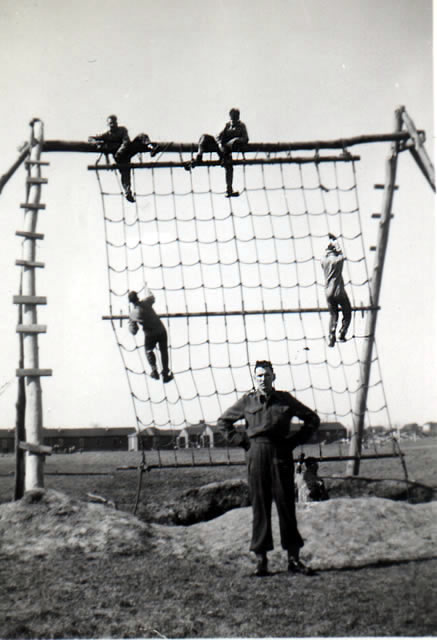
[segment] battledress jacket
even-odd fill
[[[110,147],[113,152],[119,151],[125,148],[130,142],[130,140],[127,128],[123,126],[118,126],[112,130],[109,130],[103,133],[93,136],[96,140],[104,143]]]
[[[218,135],[216,139],[219,143],[223,145],[232,140],[238,138],[241,144],[247,144],[249,139],[247,130],[246,126],[243,122],[239,121],[235,123],[231,121],[226,123],[224,128]]]
[[[222,414],[218,421],[217,425],[225,434],[229,442],[242,446],[247,450],[250,446],[251,438],[263,437],[275,444],[285,447],[291,452],[297,446],[306,443],[319,426],[320,420],[315,412],[301,403],[288,392],[273,389],[269,398],[256,391],[249,392],[243,396]],[[295,416],[304,422],[297,432],[291,432],[290,421]],[[233,423],[245,419],[245,430],[242,434],[235,427]]]
[[[325,277],[326,295],[327,299],[340,296],[344,293],[345,289],[342,273],[344,261],[344,257],[341,252],[337,254],[329,251],[322,261],[322,265]]]
[[[146,297],[135,305],[129,315],[129,329],[131,333],[135,335],[138,329],[138,323],[142,325],[143,329],[146,333],[151,333],[156,334],[166,330],[160,318],[153,308],[155,300],[153,293],[146,289]]]

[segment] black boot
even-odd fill
[[[288,573],[295,573],[307,576],[311,576],[315,575],[314,570],[307,566],[303,563],[297,558],[289,554],[288,561]]]
[[[257,565],[255,570],[254,575],[258,577],[263,577],[268,575],[268,563],[267,556],[264,552],[263,554],[256,554]]]

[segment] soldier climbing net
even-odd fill
[[[278,152],[258,153],[249,161],[241,153],[234,156],[234,187],[240,191],[239,198],[225,199],[224,169],[209,161],[189,172],[183,169],[188,156],[180,152],[179,163],[161,162],[160,156],[131,170],[136,203],[125,202],[117,172],[114,165],[94,165],[101,195],[105,234],[109,292],[109,316],[126,372],[139,432],[149,426],[178,429],[202,421],[213,425],[223,410],[252,387],[252,370],[257,359],[270,359],[275,367],[277,388],[288,390],[307,405],[316,409],[323,421],[336,422],[352,427],[357,395],[363,387],[360,371],[366,314],[372,306],[368,267],[366,262],[355,164],[360,159],[344,150],[340,155],[295,157]],[[154,307],[168,329],[171,368],[175,379],[167,384],[152,379],[145,356],[143,331],[132,337],[124,320],[128,313],[128,291],[137,290],[140,298],[147,282],[156,299]],[[338,236],[346,258],[343,276],[353,311],[347,342],[328,348],[328,317],[321,264],[330,232]],[[376,346],[375,345],[367,398],[366,426],[390,422]]]

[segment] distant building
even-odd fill
[[[9,428],[2,428],[0,431],[0,452],[5,454],[9,453],[13,453],[15,450],[15,429],[13,428],[7,429]]]
[[[437,422],[427,422],[422,425],[422,432],[424,435],[431,436],[437,436]]]
[[[183,429],[181,431],[178,438],[178,444],[179,448],[211,448],[219,446],[223,446],[226,444],[220,429],[216,426],[207,424],[203,419],[198,424],[188,425]]]
[[[321,422],[318,430],[314,434],[309,443],[319,443],[323,442],[327,444],[347,437],[347,429],[339,421],[334,421],[330,422]],[[291,431],[298,431],[300,428],[302,423],[298,422],[292,422],[291,427]]]
[[[203,446],[212,448],[215,447],[223,447],[227,445],[226,440],[224,434],[220,428],[215,425],[205,425],[205,429],[203,435]]]
[[[117,450],[128,451],[128,435],[133,432],[133,427],[113,428],[108,428],[100,427],[98,428],[43,428],[43,444],[53,447],[53,453],[76,450],[91,451],[110,451]]]
[[[374,435],[379,436],[388,434],[386,428],[382,425],[378,425],[376,426],[368,426],[366,429],[367,434],[370,435]]]
[[[422,432],[422,430],[417,423],[408,423],[404,425],[403,425],[400,430],[401,435],[417,435]]]
[[[138,432],[134,431],[129,436],[129,451],[137,451],[141,449],[146,450],[173,449],[178,446],[178,437],[180,433],[180,430],[158,428],[156,427],[148,427]]]

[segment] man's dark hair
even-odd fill
[[[273,366],[271,362],[267,360],[259,360],[255,362],[254,372],[259,367],[266,369],[267,368],[271,370],[273,373]]]
[[[138,301],[138,295],[136,291],[130,291],[128,295],[128,299],[130,303],[134,303]]]
[[[239,118],[240,116],[240,110],[236,108],[232,108],[229,113],[229,114],[232,118],[233,113],[234,114]]]

